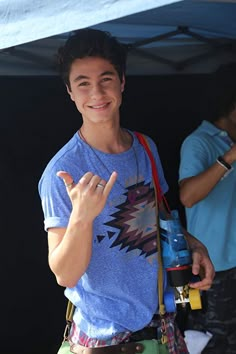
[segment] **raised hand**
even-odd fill
[[[107,200],[109,194],[117,178],[117,172],[113,172],[107,182],[100,177],[90,172],[85,173],[78,182],[77,185],[74,181],[71,175],[64,171],[58,171],[57,176],[63,179],[66,188],[72,204],[72,211],[73,217],[85,220],[90,221],[99,215],[103,209]]]

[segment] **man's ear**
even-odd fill
[[[68,94],[69,94],[72,101],[75,101],[74,98],[73,94],[68,85],[66,85],[66,87]]]
[[[125,87],[125,76],[123,73],[121,84],[121,92],[123,92]]]

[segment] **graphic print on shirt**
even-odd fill
[[[129,187],[126,196],[126,201],[116,206],[117,211],[111,215],[113,220],[104,224],[120,230],[119,231],[118,235],[112,243],[110,247],[115,247],[119,246],[122,251],[125,247],[127,253],[136,249],[141,250],[140,256],[151,257],[157,252],[157,248],[156,239],[157,235],[156,230],[156,220],[155,197],[154,189],[149,187],[151,185],[146,185],[142,182],[137,185]],[[96,236],[99,243],[107,236],[112,240],[112,239],[117,232],[108,231],[106,236],[102,235]],[[134,196],[131,203],[128,197],[130,190]]]

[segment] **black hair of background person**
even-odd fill
[[[212,80],[210,80],[207,91],[207,95],[209,99],[209,103],[211,108],[208,120],[213,122],[220,117],[224,116],[228,116],[230,112],[234,109],[236,98],[235,84],[236,82],[236,62],[232,62],[225,65],[220,66],[218,70],[212,75]]]
[[[70,99],[60,78],[54,77],[0,77],[1,117],[0,142],[1,166],[1,255],[0,259],[1,285],[1,354],[55,354],[60,343],[64,331],[66,302],[62,288],[58,286],[48,265],[47,256],[47,235],[43,228],[43,218],[37,186],[39,178],[47,163],[56,152],[72,135],[79,127],[81,122],[77,110]],[[137,77],[127,77],[127,80],[121,112],[122,125],[128,128],[145,132],[157,142],[166,176],[171,189],[168,197],[171,208],[181,208],[178,199],[178,177],[179,147],[184,137],[206,116],[207,108],[204,92],[204,88],[209,80],[209,75]]]

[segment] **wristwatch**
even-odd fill
[[[226,162],[222,156],[219,156],[216,161],[223,167],[228,171],[232,169],[232,166]]]

